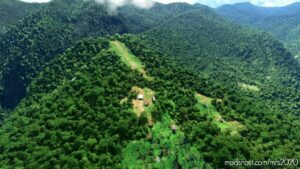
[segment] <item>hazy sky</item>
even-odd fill
[[[269,6],[267,7],[282,6],[287,5],[294,2],[300,2],[300,0],[155,0],[155,1],[163,3],[179,2],[198,3],[204,4],[207,5],[214,7],[219,6],[224,4],[228,4],[240,2],[250,2],[253,4],[261,6]],[[51,0],[24,0],[22,1],[31,2],[47,2]],[[125,0],[110,0],[113,1],[120,2]],[[146,0],[142,0],[144,1]],[[148,0],[150,1],[152,0]]]

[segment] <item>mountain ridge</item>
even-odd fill
[[[8,28],[10,25],[15,23],[19,20],[33,12],[37,10],[42,6],[39,4],[34,3],[30,4],[16,0],[2,0],[0,3],[0,35],[4,33]]]
[[[214,9],[204,6],[177,3],[167,5],[159,4],[148,10],[137,8],[133,6],[123,6],[113,15],[107,11],[106,6],[91,1],[79,0],[54,0],[10,27],[0,38],[0,91],[0,102],[3,107],[0,112],[0,166],[6,168],[129,168],[221,168],[229,168],[224,162],[236,159],[262,161],[266,159],[279,160],[283,158],[296,159],[300,158],[299,150],[300,110],[300,66],[291,53],[273,36],[259,30],[237,24],[216,13]],[[12,108],[8,113],[5,108]]]
[[[268,8],[253,6],[252,5],[250,9],[247,5],[240,4],[242,5],[228,5],[220,7],[216,9],[217,13],[226,17],[238,23],[254,27],[265,31],[270,33],[283,42],[286,47],[292,52],[294,56],[299,55],[300,48],[299,41],[299,29],[300,21],[299,23],[300,17],[299,19],[300,13],[300,3],[295,3],[284,7]]]

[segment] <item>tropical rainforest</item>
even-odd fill
[[[157,3],[147,10],[128,4],[113,10],[109,3],[100,3],[93,0],[54,0],[48,3],[39,4],[5,0],[0,2],[0,169],[30,169],[35,168],[48,169],[80,169],[84,168],[139,169],[143,168],[156,169],[218,169],[233,168],[224,162],[238,159],[263,161],[289,159],[300,159],[300,64],[295,57],[299,48],[290,46],[297,44],[286,38],[286,28],[274,25],[271,30],[259,27],[253,28],[255,18],[267,19],[255,13],[244,20],[242,16],[234,15],[236,11],[229,6],[225,6],[215,9],[199,4],[192,5],[184,3],[161,4]],[[293,163],[285,168],[299,168],[299,163]],[[259,166],[236,166],[235,168],[254,168]],[[293,21],[282,17],[287,26]],[[289,6],[275,9],[285,11]],[[274,15],[273,9],[264,13]],[[260,166],[267,169],[276,166]],[[10,12],[20,8],[16,14]],[[300,17],[289,10],[294,17]],[[278,20],[267,18],[274,23]],[[292,31],[298,36],[300,32]],[[259,11],[266,11],[257,7]]]
[[[230,19],[239,23],[254,27],[268,32],[274,36],[284,44],[288,50],[293,53],[295,58],[300,59],[299,54],[300,56],[300,38],[299,34],[300,30],[300,3],[296,2],[287,6],[279,8],[273,7],[258,7],[253,5],[249,3],[242,3],[231,5],[226,5],[219,7],[216,11],[220,14],[225,16]]]

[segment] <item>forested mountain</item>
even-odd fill
[[[127,6],[121,9],[119,14],[110,14],[106,6],[97,3],[93,1],[75,0],[54,0],[44,6],[39,10],[13,26],[0,39],[0,63],[5,66],[0,67],[0,101],[3,107],[11,109],[15,107],[25,94],[25,89],[37,72],[40,71],[44,64],[78,40],[84,37],[95,37],[99,36],[112,35],[116,33],[135,33],[144,31],[161,24],[162,20],[167,20],[173,17],[178,13],[184,12],[196,8],[187,4],[175,4],[167,5],[157,4],[149,10],[144,10],[131,6]]]
[[[40,4],[32,3],[28,3],[22,2],[18,0],[1,0],[0,3],[0,35],[6,31],[8,26],[23,18],[27,15],[36,10],[42,6]]]
[[[239,23],[250,25],[263,30],[269,32],[282,41],[289,50],[296,56],[300,55],[300,10],[300,3],[295,3],[287,6],[281,7],[258,7],[253,5],[249,3],[238,3],[240,4],[229,5],[225,5],[218,8],[216,10],[219,14],[223,15]]]
[[[269,128],[265,132],[270,134],[272,129],[265,124],[276,123],[281,120],[286,121],[298,121],[297,118],[300,112],[299,97],[299,81],[300,69],[299,65],[291,54],[284,49],[283,45],[267,34],[239,26],[220,17],[209,10],[197,10],[186,13],[146,33],[144,38],[151,47],[171,56],[190,69],[200,73],[202,77],[205,77],[209,87],[204,88],[201,92],[216,98],[226,98],[227,102],[224,107],[218,110],[224,113],[222,115],[231,120],[237,119],[253,129],[251,126],[258,126],[257,130],[262,131],[262,126]],[[279,114],[288,114],[294,117],[291,119],[283,117]],[[260,127],[257,123],[264,124]],[[235,111],[227,109],[229,107]]]
[[[174,168],[178,167],[189,168],[224,168],[224,160],[229,160],[233,158],[262,160],[266,158],[279,159],[283,156],[290,158],[298,158],[299,120],[294,116],[284,117],[275,112],[245,115],[236,111],[230,104],[237,103],[226,98],[222,99],[215,99],[202,95],[200,91],[210,92],[210,84],[198,74],[181,66],[175,62],[171,61],[169,57],[150,49],[146,42],[137,37],[127,36],[117,36],[109,39],[89,39],[81,41],[50,62],[29,87],[27,96],[6,120],[0,130],[0,148],[3,153],[0,157],[1,166],[11,168],[23,167],[28,168],[127,168]],[[269,110],[254,103],[240,102],[245,109],[251,109],[256,113]],[[144,100],[140,100],[136,97],[141,93],[145,94]],[[233,92],[228,97],[238,97]],[[263,148],[271,143],[273,147]],[[276,131],[279,125],[282,132]],[[232,113],[236,114],[233,118]]]
[[[197,168],[201,169],[226,168],[225,161],[238,159],[245,160],[279,160],[283,158],[291,158],[300,159],[300,119],[300,65],[281,43],[266,33],[238,25],[218,15],[214,10],[206,6],[177,3],[165,5],[157,3],[150,9],[140,9],[131,5],[126,5],[113,12],[104,4],[99,4],[92,0],[53,0],[11,26],[0,38],[0,112],[0,168],[156,168]]]
[[[201,86],[192,81],[201,78],[175,65],[159,54],[148,49],[132,37],[118,37],[110,39],[93,39],[83,40],[49,63],[29,87],[29,94],[7,120],[0,130],[0,148],[2,152],[0,163],[2,167],[16,168],[20,167],[31,168],[97,168],[101,167],[110,168],[124,168],[134,165],[136,169],[145,166],[155,166],[159,168],[174,168],[174,166],[188,166],[188,168],[207,166],[194,144],[187,144],[184,134],[179,130],[173,133],[169,127],[177,121],[171,119],[170,115],[175,118],[179,115],[181,122],[191,118],[195,120],[203,118],[196,106],[193,89]],[[140,100],[135,100],[137,94],[135,89],[139,87],[146,92],[152,89],[155,93],[156,100],[151,101],[146,105],[139,105],[146,109],[141,112],[132,104]],[[114,43],[118,45],[124,45],[116,40],[122,40],[129,46],[134,47],[133,51],[137,54],[133,60],[128,59],[125,51],[125,56],[123,50],[129,50],[126,46],[115,49]],[[144,146],[151,146],[156,151],[151,156],[143,149],[136,149],[132,147],[136,144],[134,140],[146,141]],[[146,66],[141,66],[145,74],[155,77],[149,79],[144,77],[142,73],[132,65],[140,63]],[[135,156],[138,152],[146,155],[148,161],[143,161],[143,157]],[[161,158],[162,164],[157,164],[156,158]],[[186,113],[191,112],[182,117],[179,112]],[[195,85],[189,86],[184,82],[189,82]],[[215,125],[215,132],[221,132]],[[167,135],[161,135],[162,128]],[[152,137],[159,140],[151,142]],[[186,73],[191,75],[185,76],[180,76]],[[164,144],[168,140],[169,147]],[[162,67],[155,67],[158,63]],[[126,156],[128,153],[134,156]],[[135,164],[136,160],[141,161]],[[14,125],[15,130],[11,130]]]
[[[0,44],[1,57],[0,63],[3,65],[0,70],[1,76],[0,99],[3,107],[8,108],[12,108],[16,106],[20,100],[25,94],[25,89],[31,80],[42,67],[44,63],[48,62],[50,60],[55,56],[63,51],[82,37],[95,36],[103,36],[107,34],[123,33],[128,31],[119,17],[109,15],[103,5],[99,5],[94,2],[79,0],[56,0],[44,6],[39,10],[13,26],[2,36]]]
[[[291,54],[287,52],[281,44],[271,37],[261,32],[246,28],[241,27],[225,20],[208,9],[209,10],[197,10],[186,13],[146,33],[146,38],[152,46],[154,48],[176,58],[181,62],[194,70],[202,73],[208,80],[216,82],[214,84],[218,86],[218,90],[214,90],[214,96],[220,97],[224,97],[225,91],[235,88],[233,91],[242,90],[251,86],[255,88],[250,94],[270,101],[273,106],[280,106],[283,111],[287,111],[295,114],[299,114],[299,90],[300,66]],[[280,90],[281,97],[275,97],[278,101],[275,101],[273,95],[278,95]]]
[[[123,7],[118,10],[119,14],[124,17],[127,26],[130,31],[131,32],[135,32],[140,33],[142,32],[158,26],[170,20],[175,18],[176,16],[186,12],[188,12],[192,10],[204,8],[209,8],[201,5],[195,6],[185,3],[180,3],[164,4],[156,3],[154,6],[147,10],[138,8],[133,6],[134,5],[128,5]]]

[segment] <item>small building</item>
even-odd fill
[[[176,132],[177,128],[178,127],[174,124],[172,124],[171,127],[172,131],[175,132]]]
[[[137,97],[138,100],[144,100],[144,95],[143,94],[139,94]]]

